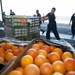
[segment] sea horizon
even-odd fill
[[[57,23],[62,23],[69,24],[69,22],[71,17],[69,16],[57,16],[56,19]]]
[[[65,24],[69,24],[70,18],[70,16],[56,16],[56,22],[59,23]],[[48,21],[44,21],[47,22],[48,24]]]

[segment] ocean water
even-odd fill
[[[69,24],[70,18],[70,16],[56,16],[56,22],[58,23]],[[47,20],[46,22],[48,22]]]
[[[57,23],[62,23],[69,24],[70,20],[70,16],[56,16],[56,19]]]

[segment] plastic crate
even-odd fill
[[[9,15],[5,17],[4,24],[8,26],[12,26],[10,27],[15,26],[25,26],[26,24],[21,22],[24,20],[27,20],[28,23],[30,23],[30,27],[35,26],[39,26],[39,18],[38,17],[26,16],[17,16],[19,15],[15,16],[9,16]]]
[[[26,19],[28,20],[26,21],[30,23],[30,27],[39,26],[40,28],[39,22],[39,18],[35,17],[29,17]]]
[[[26,24],[21,22],[24,20],[27,20],[25,16],[11,16],[7,15],[9,16],[5,16],[4,23],[5,25],[13,27],[11,26],[25,26]]]
[[[39,38],[40,36],[40,29],[39,18],[35,17],[31,17],[19,16],[9,16],[5,17],[5,24],[4,22],[5,26],[4,28],[5,28],[6,35],[7,37],[11,37],[21,40],[31,40],[35,38]],[[27,22],[25,23],[20,22],[23,20],[27,20]]]

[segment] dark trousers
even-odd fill
[[[75,23],[73,25],[72,23],[71,29],[73,37],[75,34]]]
[[[50,39],[50,35],[51,31],[53,32],[57,40],[60,40],[60,38],[57,30],[56,23],[51,23],[49,24],[48,24],[47,28],[46,39]]]

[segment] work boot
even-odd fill
[[[41,29],[42,33],[43,35],[45,31],[45,30]]]

